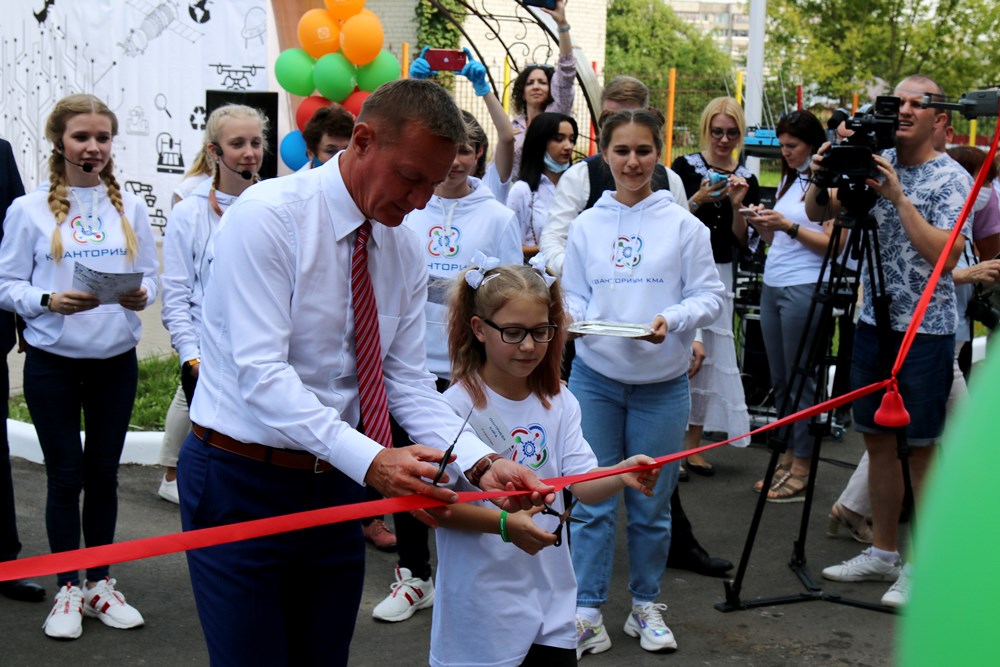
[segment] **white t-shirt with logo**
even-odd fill
[[[563,545],[547,547],[533,557],[494,534],[484,534],[441,528],[436,531],[438,563],[431,641],[430,665],[471,665],[513,667],[521,663],[533,643],[568,649],[576,648],[576,581],[569,550],[566,524],[563,528]],[[515,449],[505,454],[531,469],[541,479],[586,473],[597,467],[597,459],[582,434],[580,405],[566,387],[552,399],[548,411],[535,395],[521,401],[511,401],[486,388],[487,404],[500,417],[510,434]],[[467,414],[473,402],[464,387],[454,384],[444,395],[460,416]],[[447,472],[456,482],[456,491],[479,491],[471,486],[454,463]],[[558,524],[558,517],[536,514],[533,521],[545,530],[554,530]],[[552,506],[560,513],[564,507],[561,492]],[[497,509],[490,501],[482,501],[480,506]]]

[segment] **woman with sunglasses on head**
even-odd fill
[[[561,113],[545,112],[536,117],[525,138],[523,159],[517,181],[512,187],[507,199],[507,206],[514,211],[521,230],[523,255],[526,261],[538,253],[539,240],[547,218],[548,208],[555,194],[556,187],[563,172],[571,166],[574,147],[578,134],[578,127],[574,118]]]
[[[678,157],[671,167],[681,178],[688,196],[689,210],[709,228],[714,259],[727,293],[722,315],[701,331],[704,357],[699,370],[691,378],[692,405],[685,448],[690,449],[699,445],[703,431],[722,431],[732,437],[749,431],[749,417],[736,357],[733,321],[734,246],[746,246],[748,224],[739,210],[745,206],[759,203],[759,187],[756,177],[737,160],[743,145],[745,126],[743,110],[732,97],[719,97],[710,101],[702,113],[700,121],[700,152]],[[699,454],[687,458],[687,469],[706,476],[714,474],[712,466]],[[733,443],[741,447],[749,444],[749,438]]]
[[[566,20],[565,11],[567,0],[557,0],[555,10],[541,9],[552,16],[557,25],[559,45],[559,57],[555,68],[548,65],[529,64],[522,69],[514,82],[511,99],[516,115],[513,119],[515,134],[515,147],[513,175],[519,174],[522,152],[527,130],[538,114],[545,112],[554,112],[571,115],[575,95],[573,86],[576,74],[576,62],[574,56],[569,24]]]
[[[811,322],[808,317],[812,296],[833,229],[832,220],[822,224],[809,220],[805,210],[805,194],[809,187],[809,167],[812,156],[826,140],[823,126],[813,114],[807,111],[796,111],[781,118],[775,130],[781,148],[782,176],[773,210],[749,206],[755,213],[748,219],[769,246],[763,278],[760,321],[778,416],[783,417],[813,404],[816,386],[815,375],[799,373],[797,382],[791,386],[798,349],[804,335],[815,330],[816,316]],[[785,435],[788,447],[767,495],[768,502],[787,503],[804,501],[814,440],[808,429],[809,420],[801,420],[790,427]],[[846,522],[845,510],[836,506],[832,512]],[[797,404],[788,404],[787,397],[801,394]],[[811,341],[806,339],[803,350],[811,350]],[[762,490],[763,480],[754,486],[757,492]],[[841,239],[841,249],[846,241],[846,231]]]
[[[113,543],[118,511],[118,469],[137,389],[136,347],[142,330],[138,312],[155,299],[157,290],[157,258],[145,202],[119,188],[111,153],[118,126],[116,115],[96,96],[75,93],[57,102],[46,122],[45,136],[53,145],[48,184],[14,201],[4,221],[5,234],[0,249],[0,308],[18,313],[25,321],[24,395],[45,459],[47,482],[45,521],[50,547],[54,553],[79,549],[81,531],[87,548]],[[143,625],[143,617],[116,588],[107,565],[88,567],[83,581],[76,569],[56,574],[59,591],[43,629],[48,637],[74,640],[81,636],[83,615],[95,617],[110,627],[126,629]],[[78,263],[92,270],[118,274],[139,273],[139,286],[103,303],[97,296],[77,286]],[[81,425],[85,425],[86,447],[80,440]]]

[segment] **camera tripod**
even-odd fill
[[[832,233],[823,258],[819,276],[814,288],[804,330],[797,345],[796,359],[778,417],[791,414],[802,398],[808,379],[816,377],[813,404],[821,403],[825,394],[825,380],[831,367],[849,365],[851,360],[830,355],[836,310],[844,311],[849,316],[853,315],[858,288],[856,278],[852,278],[842,262],[835,261],[840,253],[842,230],[849,230],[845,251],[859,259],[873,289],[876,328],[880,349],[887,350],[891,333],[889,309],[891,296],[886,293],[876,222],[870,212],[877,195],[864,184],[842,183],[837,191],[843,207],[834,220]],[[756,607],[812,601],[825,601],[894,614],[894,609],[884,605],[846,598],[838,594],[825,592],[808,568],[805,549],[822,441],[831,431],[833,407],[822,415],[812,416],[808,432],[814,439],[809,474],[799,529],[788,564],[806,590],[794,594],[744,600],[740,596],[754,544],[780,457],[786,450],[790,424],[772,431],[768,443],[771,453],[735,578],[725,581],[725,601],[715,604],[716,609],[725,612],[750,609]],[[898,456],[902,465],[904,489],[904,511],[912,507],[913,498],[909,466],[909,451],[903,427],[895,428]],[[887,377],[892,360],[883,360]]]

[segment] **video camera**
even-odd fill
[[[842,121],[852,134],[839,145],[833,146],[823,156],[824,171],[817,174],[814,179],[817,186],[824,188],[863,184],[865,180],[879,175],[872,158],[875,153],[895,146],[895,136],[899,121],[900,98],[893,96],[878,96],[874,105],[864,105],[851,117],[844,110],[836,110],[827,126],[835,130]]]

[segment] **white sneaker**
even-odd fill
[[[75,639],[80,637],[82,633],[83,603],[83,594],[80,587],[68,584],[56,594],[54,605],[43,626],[45,634],[50,637],[60,639]]]
[[[899,563],[891,564],[871,554],[870,549],[866,549],[856,557],[836,565],[825,568],[822,572],[822,576],[827,579],[844,582],[877,581],[894,581],[899,577],[900,569]]]
[[[165,474],[161,481],[158,491],[158,495],[165,500],[179,505],[179,498],[178,487],[176,478],[172,481],[167,481]]]
[[[667,605],[662,603],[647,602],[640,605],[634,605],[624,626],[624,631],[628,636],[640,638],[640,647],[649,652],[666,651],[672,651],[677,649],[677,643],[672,632],[663,621],[662,615],[667,609]]]
[[[403,621],[409,618],[418,610],[433,606],[434,594],[434,588],[432,579],[424,580],[413,577],[410,570],[396,566],[395,571],[396,582],[391,585],[391,593],[373,609],[373,619],[389,622],[396,622]]]
[[[145,622],[139,611],[127,603],[123,594],[115,590],[116,579],[106,578],[98,583],[95,587],[84,591],[84,598],[85,602],[83,610],[87,616],[99,618],[104,624],[114,628],[127,629],[142,626]]]
[[[604,652],[610,649],[612,644],[602,620],[598,621],[597,624],[593,624],[579,616],[576,616],[577,643],[577,659],[580,660],[585,653],[591,653],[596,654]]]
[[[898,579],[881,598],[881,604],[896,608],[900,608],[906,605],[909,599],[911,584],[911,565],[908,563],[901,568]]]

